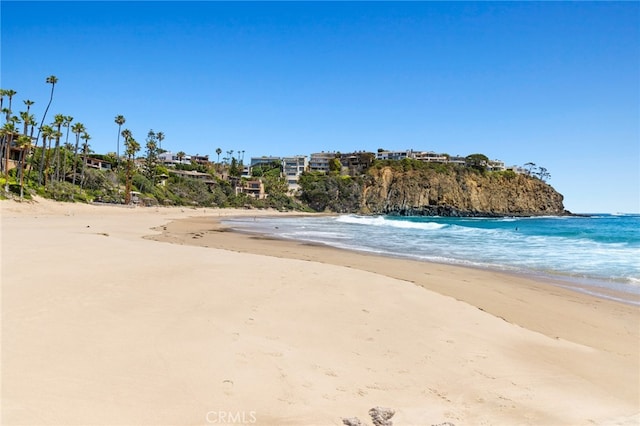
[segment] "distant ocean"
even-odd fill
[[[268,218],[239,218],[223,221],[227,225],[237,230],[267,234],[277,237],[324,244],[340,248],[419,260],[470,266],[547,277],[573,288],[577,286],[588,293],[614,298],[607,291],[612,290],[637,296],[622,300],[636,304],[640,293],[640,214],[594,214],[585,217],[477,218],[413,217],[341,215],[335,216]]]

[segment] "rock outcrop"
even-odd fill
[[[362,190],[360,212],[366,214],[429,215],[450,216],[518,216],[565,215],[571,214],[563,208],[563,196],[552,187],[539,179],[529,176],[510,172],[496,173],[483,173],[465,168],[451,169],[425,168],[408,170],[386,166],[370,169],[367,180]]]

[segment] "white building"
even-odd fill
[[[306,156],[298,155],[300,156],[285,157],[282,159],[283,173],[285,178],[286,178],[289,189],[289,191],[295,191],[299,188],[298,181],[300,176],[307,168],[309,164],[309,160]]]
[[[185,154],[182,158],[178,158],[177,154],[173,153],[169,151],[166,151],[158,155],[158,159],[163,165],[170,166],[174,166],[177,164],[191,164],[191,156]]]
[[[328,173],[330,170],[330,166],[329,168],[330,161],[336,158],[336,153],[324,152],[319,153],[311,153],[308,167],[309,165],[309,171],[316,172],[323,172]]]

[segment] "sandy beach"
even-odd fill
[[[395,409],[394,425],[431,425],[447,422],[459,425],[640,425],[640,308],[565,289],[537,279],[489,271],[375,256],[233,232],[218,223],[221,218],[238,215],[281,215],[285,213],[248,210],[122,207],[56,203],[40,199],[29,203],[0,201],[1,225],[2,388],[2,425],[208,425],[213,424],[342,425],[342,418],[357,417],[371,425],[367,411],[375,405]]]

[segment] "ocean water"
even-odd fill
[[[223,221],[226,225],[242,231],[266,234],[281,238],[324,244],[341,248],[427,261],[470,266],[547,277],[573,288],[578,287],[584,291],[610,298],[607,289],[636,296],[622,299],[636,305],[640,291],[640,214],[595,214],[584,217],[477,218],[413,217],[344,215],[338,216],[254,218],[237,218]]]

